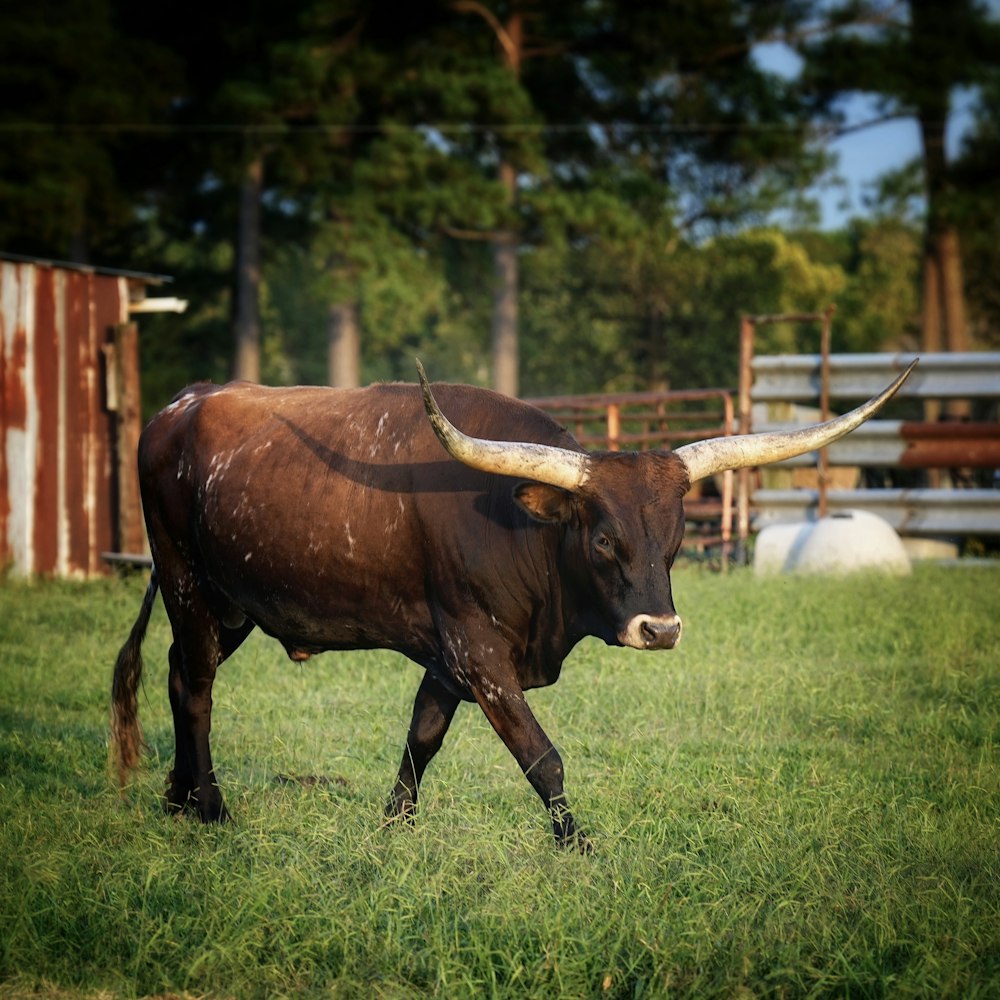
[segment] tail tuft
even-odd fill
[[[158,579],[154,566],[138,616],[125,643],[119,652],[113,673],[111,717],[111,755],[120,788],[124,788],[137,766],[141,752],[145,745],[138,716],[138,700],[137,693],[143,667],[141,648],[149,622],[158,589]]]

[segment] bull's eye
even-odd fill
[[[613,546],[610,537],[605,533],[601,532],[596,535],[594,539],[594,546],[597,551],[603,555],[610,557],[613,553]]]

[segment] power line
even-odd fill
[[[341,136],[345,134],[368,135],[399,133],[417,133],[428,136],[548,134],[693,135],[783,134],[799,135],[816,142],[825,143],[894,120],[909,117],[906,113],[892,113],[861,122],[844,125],[784,122],[687,122],[683,123],[618,121],[569,123],[548,122],[490,123],[485,122],[363,123],[231,123],[57,122],[22,121],[0,122],[0,134],[71,135],[137,135],[171,137],[188,135],[253,136],[276,138],[303,135]]]
[[[641,123],[622,121],[579,123],[483,123],[479,122],[402,124],[393,123],[295,124],[276,123],[250,124],[222,123],[190,124],[120,123],[66,123],[19,121],[15,122],[0,122],[0,133],[143,134],[161,135],[182,134],[244,134],[275,135],[303,133],[308,134],[407,132],[450,134],[462,133],[557,132],[565,133],[620,130],[655,133],[726,133],[778,131],[783,132],[803,132],[816,130],[815,126],[777,122],[751,123],[702,122],[686,123]]]

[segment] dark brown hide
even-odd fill
[[[587,484],[575,493],[470,469],[447,456],[425,417],[419,387],[399,384],[352,390],[265,387],[243,384],[188,389],[154,419],[143,433],[139,453],[142,494],[156,575],[172,627],[170,690],[177,751],[167,799],[172,808],[194,807],[204,821],[228,817],[212,769],[208,740],[212,683],[218,666],[256,626],[279,640],[294,660],[325,650],[387,647],[404,654],[425,668],[389,813],[411,815],[420,778],[461,700],[477,701],[550,811],[557,840],[586,848],[564,800],[562,761],[529,709],[522,691],[555,682],[568,651],[586,634],[641,648],[668,648],[678,642],[681,628],[672,604],[669,571],[683,534],[682,498],[689,485],[684,465],[670,453],[594,455]],[[436,385],[433,392],[449,419],[467,433],[485,439],[536,442],[581,452],[579,445],[544,413],[528,405],[470,386]],[[136,684],[140,628],[120,654],[116,690]],[[121,715],[119,730],[135,722]]]

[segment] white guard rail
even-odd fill
[[[921,361],[899,393],[900,398],[931,400],[963,399],[976,400],[1000,399],[1000,353],[831,355],[829,359],[829,398],[840,403],[834,409],[841,413],[858,401],[874,396],[917,356]],[[942,425],[874,419],[828,449],[829,465],[889,468],[920,468],[962,466],[962,458],[979,468],[994,468],[1000,443],[1000,424],[959,425],[953,437],[942,433]],[[1000,535],[1000,489],[827,489],[826,502],[829,513],[852,508],[865,509],[886,519],[902,535]],[[796,402],[816,404],[821,388],[821,358],[820,354],[785,356],[760,356],[752,358],[752,402],[774,404]],[[751,500],[755,528],[816,518],[819,505],[818,489],[754,489]],[[816,452],[773,468],[817,465]],[[776,429],[788,423],[755,423],[754,430]],[[929,456],[946,453],[958,460],[937,462]],[[928,438],[952,437],[947,443]]]
[[[848,354],[830,355],[830,400],[864,400],[876,395],[916,357],[920,363],[898,393],[899,398],[940,399],[1000,398],[1000,353],[971,352],[962,354],[944,353],[912,354]],[[756,356],[752,361],[753,383],[751,394],[753,401],[786,402],[817,400],[820,392],[821,358],[819,354],[800,355]]]

